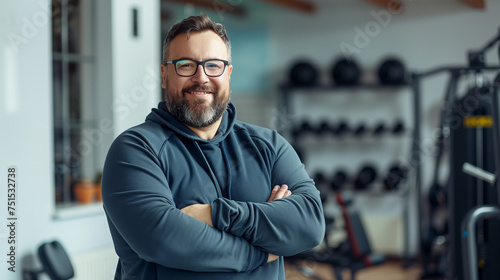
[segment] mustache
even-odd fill
[[[205,91],[213,93],[217,93],[217,90],[214,88],[209,86],[197,85],[194,85],[190,86],[183,88],[182,92],[199,91]]]

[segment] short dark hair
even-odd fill
[[[189,32],[198,32],[210,30],[216,33],[223,41],[227,47],[228,57],[229,62],[231,62],[231,45],[224,26],[220,23],[216,23],[205,14],[201,14],[200,16],[191,16],[179,22],[172,26],[164,40],[163,47],[163,63],[166,62],[168,56],[169,48],[171,41],[176,37],[181,34],[186,34],[189,36]]]

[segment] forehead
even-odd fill
[[[169,49],[169,60],[184,58],[189,58],[197,60],[203,60],[213,58],[224,59],[228,59],[228,55],[226,46],[221,38],[214,31],[203,31],[201,32],[190,32],[189,35],[184,33],[177,36],[172,40]]]

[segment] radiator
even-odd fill
[[[78,255],[71,256],[72,263],[75,271],[75,275],[74,280],[109,280],[114,278],[115,271],[118,259],[118,258],[113,248],[109,248]]]

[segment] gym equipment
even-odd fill
[[[328,120],[321,120],[316,131],[316,133],[318,136],[322,136],[327,135],[333,132],[334,130],[334,129]]]
[[[289,79],[291,84],[295,86],[312,86],[316,84],[319,78],[319,74],[317,68],[310,62],[304,60],[294,63],[290,70],[289,75]]]
[[[490,149],[499,143],[493,143],[492,115],[492,104],[489,98],[478,98],[476,93],[484,93],[483,86],[469,90],[464,97],[459,99],[454,103],[451,112],[458,122],[450,131],[451,165],[451,187],[449,192],[450,208],[450,228],[453,238],[450,245],[460,249],[461,239],[461,232],[460,227],[469,210],[479,205],[498,204],[496,189],[487,186],[483,181],[470,176],[462,171],[463,165],[466,161],[485,170],[494,170],[494,159]],[[478,240],[479,261],[485,263],[480,272],[485,275],[483,279],[497,279],[500,274],[500,267],[496,267],[490,260],[500,260],[500,251],[487,249],[500,246],[500,240],[492,237],[500,233],[500,226],[490,221],[486,221],[478,225],[480,242]],[[456,256],[457,272],[463,273],[459,267],[462,262],[463,251],[457,249]],[[475,100],[477,106],[468,105],[469,100]]]
[[[316,186],[320,186],[326,183],[327,181],[327,179],[323,172],[319,171],[318,171],[314,173],[313,177],[312,177],[314,181]]]
[[[387,128],[385,124],[381,122],[377,124],[376,124],[373,130],[373,135],[376,136],[380,136],[386,132],[387,130]]]
[[[324,246],[317,250],[308,251],[297,255],[284,258],[288,261],[309,278],[321,280],[313,271],[307,269],[307,267],[298,264],[297,260],[315,261],[332,265],[334,275],[336,280],[343,280],[342,269],[349,269],[351,273],[350,279],[356,279],[356,273],[362,269],[383,264],[386,260],[385,255],[379,254],[372,252],[371,246],[366,234],[359,212],[353,206],[352,196],[348,193],[336,192],[335,196],[338,204],[341,209],[347,235],[347,240],[341,243],[336,248],[330,248],[328,240],[328,234],[331,230],[326,230],[324,241]],[[325,218],[327,229],[332,228],[333,219]]]
[[[405,84],[407,79],[406,74],[405,66],[403,64],[400,59],[394,58],[387,58],[382,62],[378,68],[378,77],[381,84],[386,85],[400,85]]]
[[[500,203],[500,186],[496,179],[496,175],[485,171],[467,162],[463,165],[462,169],[465,173],[487,182],[492,186],[496,187],[498,198],[496,205],[480,205],[470,210],[465,217],[461,226],[464,275],[471,280],[478,280],[480,275],[479,269],[483,269],[488,263],[482,259],[478,259],[478,255],[481,255],[481,251],[478,252],[478,234],[481,238],[482,231],[476,233],[476,229],[479,224],[487,219],[496,218],[500,218],[500,208],[497,203]],[[500,138],[500,128],[498,123],[500,115],[498,105],[500,90],[500,72],[496,78],[491,94],[493,106],[492,110],[493,120],[493,142],[497,145],[493,145],[494,163],[497,174],[500,170],[500,149],[498,145]],[[490,262],[491,266],[496,266],[497,262]],[[495,230],[498,230],[498,221],[497,221]],[[497,231],[493,239],[499,235]],[[500,45],[499,47],[499,59],[500,57]],[[498,40],[500,40],[499,34]]]
[[[405,131],[405,126],[403,121],[402,120],[398,120],[394,125],[392,129],[392,133],[395,135],[400,135],[404,133]]]
[[[423,234],[421,243],[423,271],[420,279],[427,279],[444,278],[447,270],[446,247],[447,243],[445,243],[437,250],[435,244],[438,240],[447,239],[447,219],[436,219],[436,214],[441,210],[445,208],[447,204],[447,197],[446,188],[440,184],[439,177],[443,155],[448,134],[444,131],[448,131],[447,124],[448,120],[443,112],[440,119],[439,130],[439,135],[435,142],[436,146],[437,154],[434,160],[434,172],[432,182],[427,195],[427,199],[429,203],[428,220]],[[447,90],[445,100],[449,100],[451,92]]]
[[[350,130],[349,126],[347,122],[348,121],[342,120],[340,121],[339,121],[335,128],[333,130],[333,134],[338,137],[345,136],[343,135],[347,134]]]
[[[395,164],[390,167],[388,172],[384,179],[384,184],[385,190],[389,191],[393,191],[397,190],[398,187],[400,183],[401,183],[407,178],[408,174],[408,169],[405,167],[398,164]]]
[[[38,256],[43,266],[43,269],[34,271],[27,270],[23,270],[23,279],[28,280],[38,280],[38,274],[46,273],[52,280],[66,280],[74,277],[74,270],[71,261],[62,245],[57,241],[53,241],[51,242],[44,243],[38,247]]]
[[[302,120],[298,126],[293,129],[292,134],[293,137],[296,138],[304,134],[312,133],[316,131],[315,130],[314,128],[308,120]]]
[[[343,170],[339,170],[335,172],[331,180],[330,185],[332,190],[335,191],[340,191],[348,181],[348,177],[347,173]]]
[[[360,170],[354,182],[354,185],[355,189],[360,190],[366,190],[369,186],[371,184],[376,180],[377,176],[377,172],[374,166],[373,166],[369,164],[365,164]]]
[[[361,70],[357,63],[353,60],[343,58],[336,61],[333,66],[331,70],[331,76],[337,85],[346,86],[358,85],[361,75]]]
[[[353,135],[358,138],[364,136],[368,131],[368,130],[365,124],[361,123],[353,130]]]
[[[449,134],[450,174],[447,194],[448,226],[449,233],[447,237],[449,241],[447,256],[449,265],[447,273],[447,279],[479,279],[484,280],[497,279],[500,274],[500,268],[497,264],[500,259],[500,241],[497,237],[500,230],[498,223],[482,219],[481,211],[486,210],[495,215],[490,209],[480,208],[490,205],[498,205],[500,198],[499,186],[493,188],[480,179],[470,176],[462,171],[463,164],[467,162],[484,170],[500,169],[498,162],[498,152],[491,153],[491,147],[497,151],[499,141],[492,128],[498,131],[498,112],[496,113],[498,101],[495,93],[493,99],[486,97],[492,93],[491,86],[485,83],[483,73],[490,71],[498,71],[500,66],[487,66],[484,59],[486,50],[500,41],[500,31],[499,34],[482,49],[478,51],[469,52],[469,65],[456,67],[443,67],[420,73],[415,73],[412,78],[415,97],[420,95],[420,80],[426,77],[445,72],[450,74],[447,92],[449,98],[445,103],[448,107],[444,108],[445,131]],[[459,80],[466,75],[474,75],[476,79],[475,87],[467,92],[465,96],[461,98],[456,97],[456,91]],[[478,255],[472,254],[462,247],[462,242],[473,242],[473,249]],[[420,167],[415,164],[417,193],[420,193]],[[461,230],[462,222],[466,224],[475,224],[473,233]],[[417,198],[418,217],[422,217],[420,194]],[[422,246],[425,234],[421,225],[419,233]],[[417,130],[415,140],[420,140]],[[418,145],[417,141],[414,146]]]

